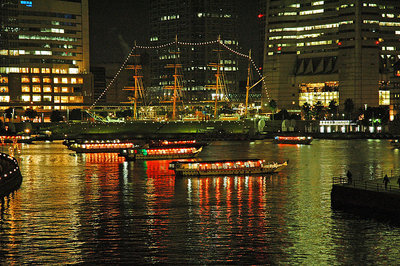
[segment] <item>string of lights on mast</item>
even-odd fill
[[[184,42],[176,40],[175,41],[160,45],[150,46],[137,45],[135,41],[135,43],[128,55],[119,69],[116,73],[113,78],[104,90],[94,102],[89,109],[89,111],[95,107],[100,99],[101,99],[113,84],[120,74],[123,69],[125,69],[127,63],[133,52],[137,49],[142,49],[149,50],[160,49],[174,45],[195,46],[205,46],[212,45],[218,43],[224,48],[230,52],[233,53],[250,61],[252,66],[256,69],[256,71],[260,78],[264,77],[263,76],[259,69],[256,65],[253,59],[249,56],[231,48],[225,44],[224,44],[222,40],[218,39],[217,40],[205,42]],[[267,95],[267,99],[270,100],[270,96],[267,89],[265,91]],[[263,79],[264,86],[266,89],[265,79]]]

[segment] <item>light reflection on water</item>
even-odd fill
[[[343,174],[350,168],[355,177],[371,178],[376,175],[380,177],[394,169],[399,169],[399,152],[391,149],[388,140],[356,140],[350,141],[314,140],[311,146],[277,145],[266,140],[251,142],[215,142],[205,147],[199,158],[204,160],[253,158],[263,158],[267,160],[289,160],[289,166],[282,173],[266,176],[208,177],[175,179],[168,167],[169,161],[151,161],[125,162],[116,154],[74,154],[59,143],[40,143],[23,147],[19,158],[24,179],[21,188],[1,205],[0,232],[0,264],[103,263],[141,263],[218,264],[238,263],[243,264],[372,264],[378,263],[399,264],[399,254],[396,244],[400,239],[400,228],[393,224],[338,211],[333,211],[330,206],[331,177]]]

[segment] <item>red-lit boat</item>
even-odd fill
[[[110,140],[101,140],[103,141],[90,140],[92,141],[75,142],[68,146],[68,149],[75,151],[78,153],[119,153],[122,149],[126,149],[138,147],[140,146],[130,141]]]
[[[282,163],[274,162],[266,162],[265,160],[257,159],[245,159],[243,160],[234,160],[212,161],[189,162],[185,162],[175,161],[170,163],[169,168],[174,170],[177,177],[204,176],[227,175],[241,175],[264,174],[268,174],[275,173],[279,171],[287,166],[288,162],[286,161]]]
[[[170,159],[178,159],[193,158],[197,156],[201,151],[202,147],[198,148],[194,147],[161,147],[159,148],[141,148],[125,149],[121,150],[120,155],[124,157],[127,161],[138,160],[149,160]]]
[[[28,143],[28,144],[32,143],[32,140],[30,136],[20,135],[3,135],[1,136],[0,137],[0,142],[1,144],[8,143]]]
[[[275,136],[274,141],[275,143],[280,144],[304,144],[308,145],[312,142],[313,138],[310,136]]]

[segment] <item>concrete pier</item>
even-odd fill
[[[0,197],[2,197],[6,196],[15,190],[19,188],[22,182],[22,175],[21,175],[17,160],[9,155],[4,153],[0,153]]]
[[[331,194],[331,199],[332,207],[337,208],[341,208],[346,207],[365,210],[370,214],[386,214],[392,217],[400,217],[400,190],[398,182],[397,184],[398,177],[389,177],[390,181],[386,188],[382,178],[374,180],[352,180],[350,183],[347,178],[337,177],[333,177],[333,184]]]

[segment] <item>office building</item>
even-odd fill
[[[80,108],[93,102],[92,79],[89,63],[89,47],[88,0],[36,0],[28,1],[0,0],[1,9],[0,26],[1,43],[0,50],[0,108],[5,109],[11,107],[33,108],[39,112],[49,112],[56,109],[61,110]]]
[[[224,44],[236,50],[238,46],[237,29],[237,9],[236,0],[208,0],[204,1],[194,0],[187,1],[169,0],[151,1],[150,18],[150,42],[152,46],[157,46],[172,42],[177,38],[179,42],[192,43],[193,45],[180,45],[176,48],[173,44],[152,54],[151,65],[152,73],[152,90],[163,95],[162,88],[173,84],[174,69],[165,67],[169,64],[177,64],[181,67],[184,93],[185,97],[191,100],[210,100],[215,92],[211,88],[215,81],[216,68],[209,64],[220,63],[225,75],[226,84],[229,92],[236,93],[238,89],[238,59],[234,54],[216,45],[206,45],[207,42],[216,41],[219,37]],[[218,50],[222,50],[218,58]]]
[[[272,0],[267,0],[265,17],[266,21],[265,42],[264,73],[266,77],[266,86],[263,95],[263,105],[267,105],[269,100],[274,99],[277,103],[279,108],[284,108],[288,110],[300,110],[302,105],[306,102],[314,106],[318,101],[327,107],[332,100],[339,104],[339,108],[343,110],[345,101],[350,98],[353,102],[355,109],[390,105],[390,85],[399,73],[400,43],[400,1],[370,0],[328,0],[324,1],[312,0],[299,1],[295,0],[280,1]]]

